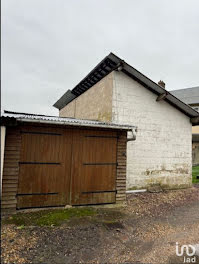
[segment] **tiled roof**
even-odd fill
[[[199,104],[199,86],[196,87],[188,88],[177,90],[170,91],[170,93],[177,97],[178,98],[182,101],[186,103],[187,104],[191,104],[189,105],[195,104]]]

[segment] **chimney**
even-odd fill
[[[159,85],[163,88],[165,89],[165,85],[164,81],[160,80],[158,83],[158,85]]]

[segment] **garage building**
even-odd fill
[[[135,131],[136,128],[132,126],[107,123],[96,121],[57,117],[28,114],[5,111],[1,119],[1,128],[4,128],[5,134],[5,141],[4,154],[2,186],[2,209],[15,209],[54,206],[94,204],[115,203],[126,201],[126,155],[127,131]],[[134,141],[134,136],[130,139]]]

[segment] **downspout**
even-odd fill
[[[131,141],[135,141],[136,140],[137,128],[134,128],[130,131],[131,135],[128,139],[127,137],[127,142]],[[139,189],[141,190],[126,190],[126,193],[129,194],[134,193],[145,192],[148,190],[144,189]]]
[[[6,128],[5,126],[1,126],[1,194],[2,192],[2,184],[3,172],[4,158],[5,144]]]

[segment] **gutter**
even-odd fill
[[[131,141],[135,141],[136,140],[137,128],[133,128],[132,130],[131,128],[131,137],[127,137],[127,142]]]

